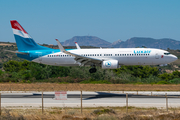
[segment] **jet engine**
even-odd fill
[[[115,69],[119,68],[119,65],[118,60],[111,60],[107,61],[103,61],[102,64],[102,69]]]

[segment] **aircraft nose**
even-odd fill
[[[175,61],[178,59],[175,55],[172,55],[172,59]]]

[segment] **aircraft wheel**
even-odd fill
[[[95,68],[93,68],[94,73],[98,70]]]
[[[92,68],[90,69],[89,70],[90,73],[95,73],[97,71],[96,68]]]
[[[89,72],[92,73],[93,73],[93,68],[89,69]]]

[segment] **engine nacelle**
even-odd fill
[[[111,60],[107,61],[103,61],[102,64],[102,69],[115,69],[119,68],[119,65],[118,60]]]

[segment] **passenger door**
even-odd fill
[[[159,59],[159,55],[160,54],[156,53],[155,58],[158,59]]]

